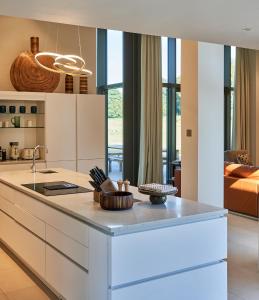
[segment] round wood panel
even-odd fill
[[[16,58],[11,67],[10,73],[10,77],[12,84],[17,91],[43,92],[53,92],[57,87],[59,83],[60,79],[60,74],[51,72],[44,69],[37,65],[34,58],[34,54],[28,51],[23,52]],[[40,61],[46,65],[51,67],[53,63],[53,58],[46,58],[42,57]]]

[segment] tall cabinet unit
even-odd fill
[[[104,169],[105,167],[105,103],[104,96],[96,95],[77,95],[77,171],[84,173],[88,173],[90,169],[96,165]]]
[[[76,147],[77,149],[76,141],[76,95],[71,94],[46,94],[46,103],[45,107],[46,113],[46,133],[45,137],[48,150],[46,157],[48,167],[61,167],[69,169],[76,171]]]
[[[16,114],[0,113],[0,120],[3,124],[9,120],[10,128],[0,127],[0,146],[7,148],[10,142],[14,142],[18,141],[21,148],[32,148],[38,144],[47,145],[47,154],[42,148],[40,157],[41,163],[37,168],[45,168],[45,159],[48,168],[60,167],[88,174],[89,170],[96,165],[102,168],[105,166],[105,98],[101,95],[85,95],[52,93],[44,93],[0,92],[0,105],[4,105],[8,110],[11,105],[16,107]],[[26,161],[18,160],[16,161],[8,161],[4,163],[0,162],[0,171],[23,169],[28,169],[32,161]],[[21,116],[21,128],[16,128],[11,127],[11,118],[15,115]],[[18,110],[20,106],[26,106],[26,114],[20,114]],[[37,106],[37,114],[31,114],[30,110],[30,106]],[[32,122],[32,126],[26,127],[30,119]]]

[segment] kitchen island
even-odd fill
[[[151,205],[147,196],[138,193],[137,188],[131,187],[135,199],[140,200],[136,202],[131,210],[116,212],[102,210],[97,202],[93,202],[93,192],[52,196],[44,196],[23,186],[31,183],[65,181],[90,189],[89,176],[62,169],[55,169],[56,173],[51,174],[31,173],[31,171],[21,171],[1,172],[0,177],[0,239],[39,279],[62,299],[75,300],[170,300],[174,299],[189,300],[227,300],[226,260],[227,254],[227,229],[226,210],[184,199],[170,196],[164,205]]]

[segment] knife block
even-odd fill
[[[95,202],[100,203],[101,198],[102,196],[102,192],[97,192],[99,191],[94,190],[93,195],[93,199]]]

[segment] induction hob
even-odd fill
[[[92,190],[70,183],[63,181],[56,181],[54,182],[34,183],[26,184],[22,184],[22,186],[39,193],[45,196],[52,196],[63,195],[72,194],[85,193],[92,192]]]

